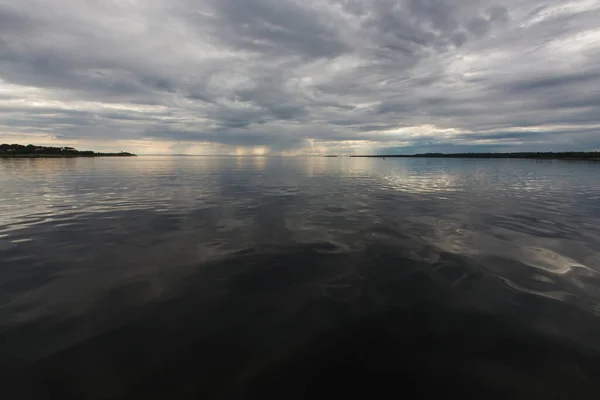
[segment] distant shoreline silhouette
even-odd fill
[[[135,156],[135,154],[126,152],[112,153],[105,153],[90,151],[80,151],[70,147],[51,147],[31,145],[9,144],[0,144],[0,158],[49,158],[72,157],[124,157]]]
[[[524,159],[549,159],[572,160],[589,160],[600,161],[600,152],[516,152],[512,153],[453,153],[449,154],[439,153],[427,153],[408,155],[352,155],[349,157],[382,158],[488,158],[503,159],[507,158]]]

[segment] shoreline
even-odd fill
[[[545,160],[549,161],[553,160],[568,161],[600,161],[600,158],[564,158],[558,157],[554,158],[547,158],[539,157],[541,158],[529,157],[454,157],[450,156],[446,157],[438,157],[416,156],[349,156],[349,158],[401,158],[438,159],[507,159],[530,160]]]
[[[600,154],[595,152],[591,153],[571,154],[558,153],[527,154],[512,153],[486,154],[427,154],[405,155],[352,155],[348,157],[355,158],[407,158],[458,159],[513,159],[546,160],[579,161],[600,161]]]
[[[5,144],[0,144],[0,158],[63,158],[86,157],[123,157],[136,156],[135,154],[127,152],[97,152],[90,150],[81,151],[71,147],[58,147],[38,146],[31,144],[26,145],[16,144]]]
[[[134,157],[137,155],[131,154],[127,155],[111,154],[105,154],[83,155],[64,155],[56,154],[58,155],[46,154],[35,154],[27,155],[29,154],[16,155],[12,155],[0,154],[0,158],[85,158],[108,157]]]

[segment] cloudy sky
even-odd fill
[[[600,150],[600,0],[103,0],[0,0],[0,142],[63,145],[100,150],[123,150],[146,153],[231,154],[403,153],[438,151]]]

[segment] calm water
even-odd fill
[[[600,163],[518,160],[177,157],[139,157],[118,159],[0,159],[0,396],[7,399],[212,398],[332,398],[378,394],[396,398],[457,395],[463,398],[600,398]]]

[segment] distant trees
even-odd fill
[[[365,157],[387,157],[392,158],[397,157],[436,158],[503,158],[536,159],[563,159],[600,160],[600,152],[517,152],[513,153],[455,153],[451,154],[437,153],[427,153],[411,155],[384,155],[362,156]]]
[[[432,153],[418,154],[417,157],[440,157],[463,158],[522,158],[545,159],[600,159],[600,152],[518,152],[514,153],[462,153],[448,154]]]
[[[51,154],[53,155],[70,154],[74,154],[81,153],[73,148],[69,147],[53,147],[37,146],[30,144],[26,145],[14,144],[0,144],[0,153],[4,154],[19,155]]]
[[[54,147],[38,146],[30,144],[26,145],[14,144],[0,144],[0,156],[12,156],[16,157],[21,156],[40,157],[47,156],[62,157],[89,156],[133,156],[133,154],[124,152],[116,153],[98,153],[91,151],[80,151],[70,147]]]

